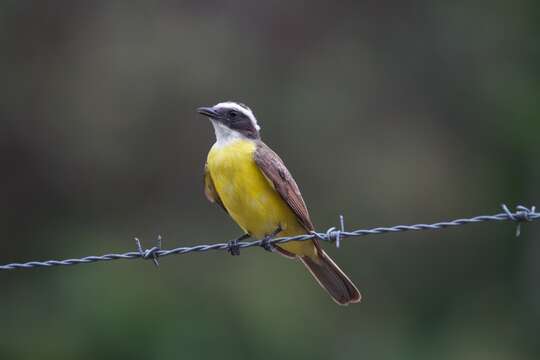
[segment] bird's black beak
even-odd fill
[[[197,110],[198,113],[208,117],[212,119],[214,119],[218,117],[218,114],[216,110],[213,109],[215,108],[209,107],[199,107]]]

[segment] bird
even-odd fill
[[[314,227],[298,186],[282,160],[274,151],[261,140],[260,133],[261,129],[253,112],[248,106],[238,102],[226,101],[210,107],[201,107],[197,109],[198,113],[208,118],[213,126],[216,139],[207,156],[204,173],[204,192],[208,200],[219,205],[239,226],[245,234],[230,243],[232,245],[243,239],[250,238],[262,240],[263,247],[291,259],[297,259],[303,263],[319,284],[338,305],[345,305],[360,302],[361,294],[349,278],[324,251],[317,239],[269,245],[269,240],[275,237],[295,236],[312,232]],[[232,255],[239,255],[239,250],[230,245]]]

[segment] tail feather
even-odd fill
[[[321,286],[326,290],[336,303],[343,305],[347,305],[351,303],[361,302],[361,295],[357,288],[347,276],[324,251],[318,249],[318,257],[302,256],[299,258]]]

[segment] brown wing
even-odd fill
[[[314,230],[308,211],[297,184],[279,156],[265,144],[261,141],[257,141],[257,147],[254,156],[254,160],[260,169],[283,199],[294,212],[300,224],[308,231]]]
[[[204,192],[207,199],[212,203],[217,203],[224,211],[228,213],[228,212],[220,198],[215,188],[213,180],[212,180],[210,172],[209,172],[207,164],[205,164],[204,179]]]

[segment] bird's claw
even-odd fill
[[[242,240],[249,238],[250,236],[249,234],[245,234],[240,237],[236,239],[229,241],[227,250],[231,255],[235,256],[239,256],[240,254],[240,246],[239,242]]]
[[[274,251],[274,246],[271,242],[271,238],[272,239],[269,235],[262,240],[261,245],[262,248],[267,251],[272,252]]]
[[[272,252],[273,252],[275,247],[272,243],[271,241],[276,235],[282,231],[282,229],[280,225],[274,232],[264,237],[261,243],[261,247],[267,251]]]
[[[235,256],[239,256],[240,254],[240,248],[238,244],[238,240],[236,239],[235,239],[228,242],[228,251],[231,255]]]

